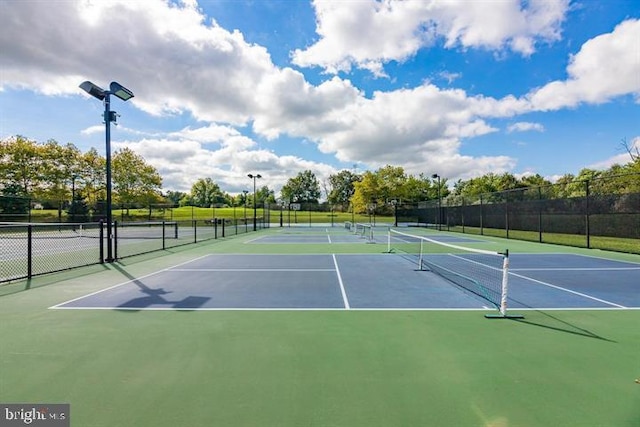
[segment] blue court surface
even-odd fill
[[[415,263],[399,254],[362,254],[285,255],[211,254],[141,277],[133,278],[98,292],[65,302],[54,307],[61,309],[175,310],[355,310],[359,309],[434,310],[494,310],[492,304],[475,294],[459,287],[433,272],[417,269]],[[640,309],[640,264],[571,254],[512,254],[510,258],[509,291],[509,309]]]

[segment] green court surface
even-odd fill
[[[79,269],[0,286],[0,403],[71,403],[71,425],[80,427],[147,426],[475,426],[484,427],[557,426],[640,426],[640,327],[640,310],[527,310],[523,320],[488,320],[478,310],[208,310],[56,310],[49,307],[213,253],[313,253],[383,253],[385,244],[250,244],[249,240],[282,232],[276,228],[233,238],[127,259],[117,264]],[[518,252],[569,252],[594,255],[594,251],[493,239],[487,240]],[[640,263],[640,257],[597,252],[597,255]]]

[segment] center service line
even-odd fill
[[[332,256],[335,267],[336,272],[340,287],[345,309],[349,310],[350,306],[346,293],[342,279],[335,254],[332,254]]]

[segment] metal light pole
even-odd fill
[[[441,178],[438,174],[434,174],[433,173],[432,178],[437,178],[438,180],[438,213],[437,217],[438,225],[438,230],[440,231],[442,230],[441,225],[442,221],[441,206]]]
[[[114,262],[113,254],[112,207],[111,163],[110,128],[110,122],[117,122],[117,113],[110,110],[110,95],[114,95],[124,101],[128,100],[135,95],[128,89],[116,82],[111,82],[109,90],[105,90],[89,81],[84,81],[79,87],[92,96],[104,102],[104,113],[106,148],[106,199],[107,243],[107,255],[106,262]]]
[[[253,179],[253,206],[254,210],[253,223],[253,227],[254,231],[257,231],[257,216],[256,195],[256,179],[259,179],[263,177],[259,174],[248,174],[247,176],[252,179]]]

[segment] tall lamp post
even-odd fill
[[[111,82],[108,90],[103,89],[89,81],[85,81],[78,86],[92,96],[104,102],[104,117],[106,141],[106,199],[107,243],[107,255],[106,262],[114,262],[113,252],[112,207],[111,165],[110,128],[110,122],[117,122],[117,113],[110,110],[110,95],[114,95],[125,102],[135,96],[133,92],[116,82]]]
[[[256,179],[259,179],[263,177],[259,174],[248,174],[247,176],[251,179],[253,179],[253,206],[254,210],[253,223],[253,230],[256,231],[257,229],[257,216],[256,195]]]
[[[432,176],[433,180],[437,178],[438,182],[438,212],[437,216],[438,226],[438,230],[440,231],[442,230],[441,226],[442,222],[441,205],[441,177],[437,174],[433,174]]]

